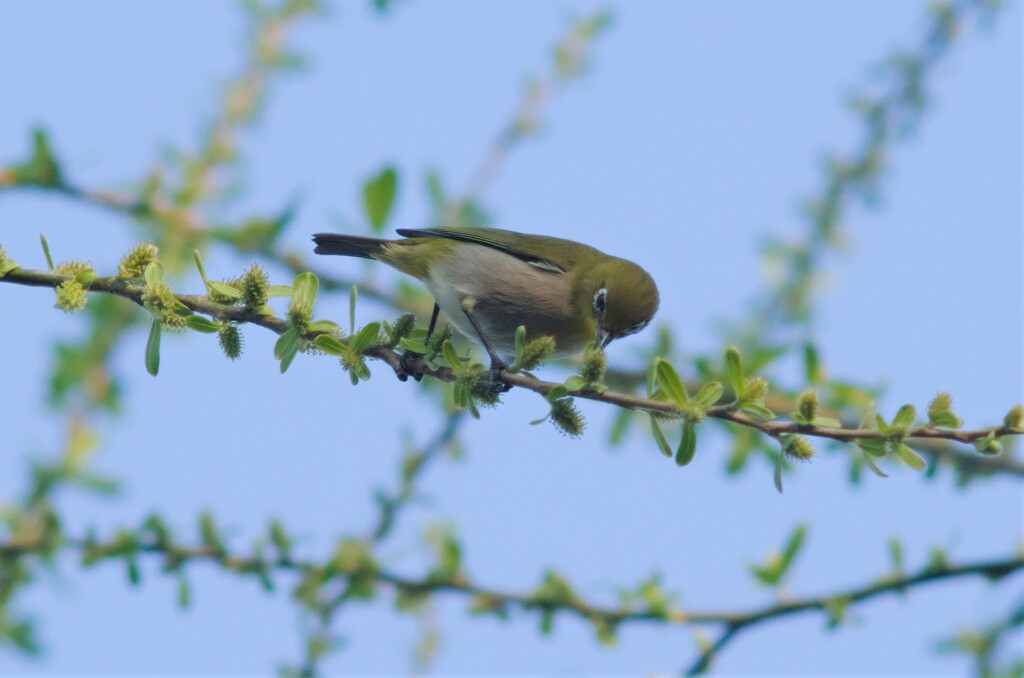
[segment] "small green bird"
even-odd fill
[[[514,356],[514,338],[517,326],[525,326],[529,338],[546,335],[555,338],[556,356],[562,357],[578,353],[590,344],[603,348],[611,341],[640,331],[650,322],[659,305],[658,289],[650,275],[636,264],[574,241],[488,228],[452,227],[396,231],[405,239],[390,240],[331,233],[314,234],[317,254],[363,257],[380,261],[425,283],[436,301],[430,327],[432,331],[439,309],[459,332],[480,342],[490,355],[494,375],[506,366],[501,356]]]

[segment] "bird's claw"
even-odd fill
[[[502,372],[508,368],[508,365],[499,360],[492,360],[491,366],[489,372],[489,383],[491,391],[496,394],[508,392],[513,387],[502,380]]]
[[[423,357],[422,354],[409,351],[405,351],[401,355],[398,368],[395,373],[400,381],[406,381],[410,375],[417,381],[421,381],[423,376],[421,372],[416,367]]]

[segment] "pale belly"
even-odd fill
[[[457,264],[452,257],[442,259],[431,266],[427,286],[445,317],[457,331],[476,343],[482,343],[463,309],[463,300],[469,298],[475,303],[474,317],[494,349],[507,359],[514,355],[514,338],[518,325],[526,326],[528,336],[548,335],[555,337],[557,358],[578,353],[589,340],[572,332],[568,322],[570,292],[568,275],[539,269],[521,260],[489,247],[474,245],[459,246]]]

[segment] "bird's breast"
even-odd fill
[[[463,300],[469,300],[472,305],[474,316],[491,345],[498,351],[508,356],[514,354],[514,337],[517,326],[526,326],[528,337],[547,335],[555,338],[557,355],[570,355],[579,351],[589,341],[593,340],[592,318],[587,314],[582,318],[575,318],[572,309],[572,273],[540,268],[494,248],[467,243],[461,243],[430,262],[426,283],[446,318],[464,335],[475,341],[479,340],[463,309]]]

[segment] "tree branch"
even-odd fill
[[[706,416],[750,428],[776,439],[797,434],[844,442],[885,441],[893,438],[893,434],[867,428],[836,428],[798,423],[793,421],[768,421],[746,414],[733,405],[713,405],[706,409]],[[275,316],[256,313],[246,308],[215,303],[202,295],[176,295],[178,300],[192,311],[220,320],[256,324],[281,335],[290,328],[288,322]],[[572,392],[571,396],[665,416],[684,419],[693,415],[681,410],[671,402],[608,390],[600,392],[586,388]],[[971,444],[992,436],[999,437],[1020,435],[1021,431],[1005,425],[966,430],[937,428],[925,425],[909,428],[899,435],[901,440],[941,440]],[[365,350],[364,355],[383,361],[398,375],[427,376],[447,382],[454,382],[459,378],[451,368],[426,364],[422,359],[411,364],[402,362],[402,354],[386,346],[374,345]],[[55,288],[72,276],[18,268],[7,273],[0,281],[30,286]],[[118,295],[142,306],[143,286],[113,277],[95,278],[88,291]],[[562,384],[541,380],[529,374],[503,370],[499,379],[508,386],[523,388],[547,397],[555,388],[565,388]],[[309,332],[303,338],[311,341],[324,332]],[[1007,470],[1018,472],[1017,465],[1008,465]]]

